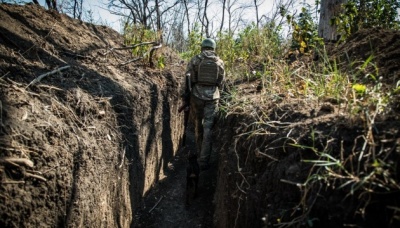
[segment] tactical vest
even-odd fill
[[[214,55],[212,56],[199,55],[200,61],[198,65],[197,76],[197,83],[201,85],[213,85],[213,86],[217,85],[217,81],[219,73],[218,57]]]

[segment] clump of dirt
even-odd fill
[[[171,169],[168,165],[178,150],[183,130],[182,117],[178,112],[183,62],[166,47],[156,50],[152,60],[162,54],[165,58],[165,69],[152,69],[148,60],[132,62],[133,57],[129,49],[112,49],[123,47],[123,38],[116,31],[104,26],[97,26],[72,19],[65,15],[34,5],[21,5],[0,4],[0,202],[0,227],[128,227],[135,223],[133,216],[142,206],[143,196]]]

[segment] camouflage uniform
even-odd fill
[[[218,76],[216,85],[202,85],[198,83],[196,79],[198,71],[198,66],[201,60],[201,55],[206,56],[216,56],[214,51],[208,50],[203,50],[201,54],[193,57],[188,64],[186,73],[190,73],[191,81],[192,85],[190,103],[190,116],[194,123],[196,143],[197,150],[200,155],[199,161],[200,165],[203,169],[208,166],[211,154],[212,132],[215,116],[218,110],[218,104],[220,96],[219,88],[221,85],[225,77],[224,64],[222,60],[218,58],[217,63],[219,67]]]

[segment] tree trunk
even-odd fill
[[[74,0],[73,13],[73,18],[76,19],[77,17],[77,4],[78,4],[77,0]]]
[[[340,35],[337,30],[337,26],[331,23],[331,19],[337,16],[341,13],[341,5],[347,3],[347,0],[321,0],[321,5],[320,10],[321,8],[320,19],[318,29],[318,33],[320,37],[321,37],[326,41],[336,41],[340,39]]]
[[[184,4],[186,17],[187,19],[187,23],[188,33],[190,36],[190,22],[189,13],[188,4],[187,0],[184,0],[183,2]]]
[[[223,29],[224,23],[225,12],[226,6],[226,0],[223,0],[222,3],[223,4],[222,9],[222,15],[221,20],[220,31],[219,29],[220,33],[221,33]]]
[[[258,7],[257,0],[254,0],[254,4],[256,13],[256,25],[258,29],[259,27],[259,16]]]
[[[204,9],[203,20],[203,24],[205,28],[204,27],[205,31],[206,37],[210,37],[209,30],[209,21],[207,15],[208,0],[205,0]]]
[[[159,0],[155,0],[156,14],[156,25],[158,36],[158,40],[161,44],[163,42],[161,21],[160,7]]]

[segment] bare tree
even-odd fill
[[[183,2],[185,9],[185,13],[187,21],[188,34],[190,34],[190,25],[189,10],[188,2],[187,0],[183,0]]]
[[[52,9],[57,11],[57,4],[56,0],[46,0],[46,4],[48,8],[48,9]]]
[[[258,29],[260,21],[259,13],[259,9],[260,5],[262,5],[263,4],[265,0],[255,0],[253,1],[254,5],[256,14],[256,25]]]
[[[83,5],[83,0],[74,0],[73,7],[73,17],[79,19],[80,21],[82,17]]]
[[[209,29],[210,23],[207,14],[208,8],[210,4],[209,5],[209,0],[197,0],[196,4],[197,8],[197,13],[196,11],[198,21],[201,23],[201,34],[205,34],[207,36],[205,37],[210,37]]]
[[[156,27],[159,32],[161,29],[161,20],[160,5],[160,0],[155,0],[155,4],[156,18]]]
[[[150,0],[137,0],[139,1],[131,0],[111,0],[109,3],[109,8],[114,12],[117,14],[122,15],[128,17],[128,20],[135,24],[140,24],[146,28],[150,28],[149,20],[152,15],[155,11],[155,7],[151,8],[150,7]],[[122,12],[126,10],[128,10],[128,14],[126,15]]]
[[[227,0],[226,3],[227,4],[226,7],[228,19],[228,32],[229,34],[233,34],[238,27],[241,21],[242,21],[241,16],[244,11],[248,6],[248,5],[241,4],[240,0]]]
[[[205,0],[204,5],[204,10],[202,22],[203,26],[205,30],[206,37],[210,37],[209,30],[209,21],[207,16],[208,0]]]
[[[186,47],[186,41],[184,29],[186,14],[174,14],[177,16],[173,17],[172,16],[173,20],[172,25],[165,40],[166,43],[171,47],[180,52],[184,51]],[[178,13],[181,10],[177,9]],[[182,4],[182,8],[184,7]]]
[[[57,5],[57,7],[59,11],[67,14],[72,17],[76,19],[82,20],[83,14],[83,0],[64,0],[58,2],[61,4]],[[51,5],[51,3],[50,0],[46,0],[46,2],[49,1]]]
[[[222,0],[222,15],[220,27],[219,32],[222,32],[224,25],[225,14],[226,8],[226,1],[228,0]]]
[[[178,50],[182,49],[184,40],[183,38],[184,36],[184,29],[186,17],[185,4],[184,5],[182,1],[182,4],[178,4],[177,7],[172,8],[169,10],[164,12],[162,16],[163,20],[161,22],[161,26],[163,33],[163,42],[164,42],[171,45],[170,46],[175,48]]]
[[[339,15],[341,11],[341,5],[347,3],[347,0],[321,0],[320,13],[320,18],[319,22],[318,31],[319,36],[325,40],[330,41],[336,41],[338,40],[340,35],[338,34],[336,26],[330,22],[332,18]]]
[[[165,25],[164,21],[171,15],[167,14],[181,2],[181,0],[173,0],[175,1],[167,0],[109,0],[108,8],[109,8],[111,13],[122,16],[126,17],[126,25],[133,24],[142,26],[147,29],[152,29],[162,34],[162,31],[165,29],[163,25]],[[162,40],[161,34],[159,39]],[[125,12],[128,11],[128,13]]]

